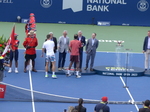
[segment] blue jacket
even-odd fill
[[[144,40],[143,47],[143,51],[145,51],[146,52],[148,44],[148,38],[150,37],[146,36]]]
[[[85,37],[83,35],[81,38],[81,41],[82,45],[84,46],[79,49],[81,53],[82,51],[83,53],[83,48],[86,44]],[[78,39],[79,41],[79,38]]]

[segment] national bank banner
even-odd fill
[[[150,10],[149,6],[150,4],[150,0],[0,0],[0,21],[16,22],[17,20],[17,16],[19,16],[23,19],[28,19],[30,13],[34,13],[36,18],[36,22],[45,23],[58,23],[77,24],[97,24],[98,21],[110,22],[111,25],[131,25],[146,26],[150,26]]]

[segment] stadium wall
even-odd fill
[[[149,15],[150,10],[149,6],[150,2],[149,0],[0,0],[0,8],[1,6],[0,15],[0,21],[7,22],[17,22],[17,16],[19,16],[23,19],[28,19],[29,17],[29,13],[34,13],[36,18],[36,22],[43,23],[52,23],[73,24],[97,24],[97,20],[98,21],[110,22],[111,25],[128,25],[135,26],[133,25],[140,26],[150,26],[150,21],[149,23],[150,17],[150,13]]]

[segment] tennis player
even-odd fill
[[[69,49],[70,53],[70,63],[69,68],[67,72],[67,76],[71,76],[70,71],[71,68],[73,63],[76,62],[76,68],[77,66],[76,73],[76,77],[78,78],[82,77],[79,75],[79,58],[80,60],[79,55],[79,48],[81,47],[81,43],[78,39],[78,35],[76,33],[74,36],[74,40],[70,41]]]
[[[45,52],[46,49],[46,60],[45,73],[45,77],[48,77],[48,70],[49,62],[52,62],[52,78],[57,78],[57,76],[55,74],[55,60],[56,62],[54,50],[55,46],[54,42],[50,39],[52,39],[52,35],[47,35],[47,41],[43,43],[42,51],[42,55],[41,55],[43,58],[43,55]]]

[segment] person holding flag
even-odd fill
[[[28,63],[29,65],[29,61],[32,60],[32,70],[33,72],[37,72],[35,69],[35,65],[36,51],[35,49],[38,44],[38,41],[35,34],[34,30],[31,30],[23,43],[23,46],[26,48],[25,57],[26,60],[24,66],[24,71],[26,74],[27,70],[26,70]]]
[[[17,38],[18,34],[14,33],[14,39],[13,43],[10,44],[10,67],[8,71],[8,73],[11,73],[12,71],[12,63],[14,57],[15,60],[15,73],[18,73],[18,59],[19,51],[18,53],[19,40]]]

